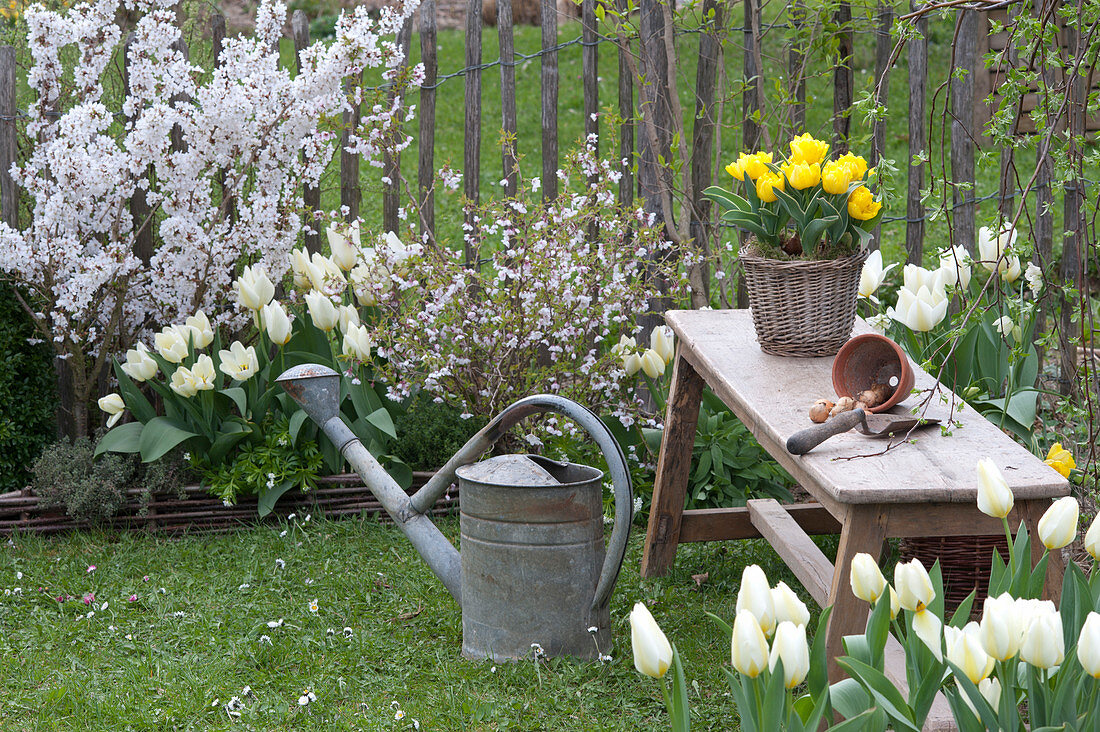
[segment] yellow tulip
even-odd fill
[[[851,217],[858,220],[864,221],[872,219],[878,214],[882,207],[881,203],[874,200],[873,195],[869,189],[864,186],[860,186],[851,193],[848,200],[848,212]]]
[[[829,143],[813,138],[808,132],[795,138],[790,142],[791,156],[791,162],[811,165],[815,163],[820,163],[825,157],[829,149]]]
[[[855,155],[849,152],[839,157],[835,162],[848,168],[850,180],[862,180],[864,175],[868,173],[868,168],[867,161],[861,156]]]
[[[821,179],[821,168],[820,163],[807,164],[801,163],[789,163],[781,167],[786,178],[795,190],[802,190],[817,185]]]
[[[745,171],[741,164],[740,159],[730,163],[725,167],[726,172],[734,178],[740,181],[744,180]]]
[[[756,192],[761,201],[766,202],[773,202],[778,199],[774,191],[777,188],[783,191],[784,187],[784,180],[783,176],[769,171],[761,175],[756,181]]]
[[[770,172],[768,166],[772,161],[772,157],[771,153],[761,152],[750,155],[743,154],[738,162],[746,174],[754,181],[766,173]]]
[[[1076,467],[1074,459],[1071,453],[1063,448],[1060,443],[1053,443],[1044,462],[1053,468],[1064,477],[1070,476],[1070,471]]]
[[[851,180],[850,172],[848,167],[835,161],[826,163],[822,169],[821,176],[821,180],[822,186],[826,193],[834,195],[846,194]]]

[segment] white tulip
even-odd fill
[[[262,265],[258,264],[249,267],[245,267],[241,275],[234,284],[237,292],[237,297],[239,304],[252,311],[258,311],[274,297],[275,288]]]
[[[979,625],[980,637],[984,650],[995,660],[1003,661],[1017,655],[1022,638],[1022,628],[1020,624],[1020,613],[1013,598],[1007,592],[997,597],[986,597],[983,606],[983,613]]]
[[[332,223],[326,230],[327,237],[332,255],[332,261],[342,270],[346,272],[355,267],[360,247],[360,236],[359,221],[357,220],[348,225],[340,223]]]
[[[766,638],[755,615],[745,608],[736,612],[731,641],[731,663],[738,672],[755,679],[769,664],[769,651]]]
[[[651,378],[657,378],[663,373],[666,367],[666,363],[655,350],[651,349],[646,350],[641,357],[641,369]]]
[[[215,386],[216,375],[213,362],[209,355],[204,354],[199,356],[195,363],[191,368],[191,373],[193,380],[194,388],[198,391],[213,390]]]
[[[366,326],[352,324],[344,335],[343,346],[343,354],[354,360],[364,362],[369,360],[373,343]]]
[[[642,359],[640,355],[635,352],[630,352],[623,356],[623,365],[627,375],[632,376],[636,374],[642,367]]]
[[[981,266],[990,272],[997,272],[1008,282],[1013,282],[1020,274],[1020,263],[1018,257],[1009,253],[1016,241],[1017,233],[1011,226],[1007,226],[996,234],[987,227],[981,227],[978,232],[977,241]]]
[[[900,606],[909,611],[919,612],[929,605],[935,598],[935,591],[928,574],[921,562],[916,558],[907,563],[898,563],[895,567],[894,580],[894,586],[898,594]]]
[[[650,340],[652,349],[657,353],[665,364],[671,362],[675,354],[675,342],[674,335],[670,327],[662,325],[663,326],[655,326],[651,333]]]
[[[869,255],[862,268],[860,278],[858,296],[877,301],[874,294],[884,281],[886,274],[898,264],[894,263],[884,268],[880,250],[875,250]]]
[[[139,342],[135,347],[126,352],[126,362],[121,365],[122,370],[133,380],[137,382],[143,382],[156,375],[159,367],[156,361],[150,356],[147,348],[144,344]]]
[[[346,305],[342,305],[338,308],[339,320],[339,325],[341,332],[346,334],[348,329],[349,325],[360,325],[360,320],[358,312],[355,308]]]
[[[938,325],[947,315],[948,301],[942,289],[931,289],[922,285],[917,292],[903,286],[899,291],[896,306],[887,310],[889,317],[901,323],[913,331],[926,332]]]
[[[111,393],[99,399],[97,403],[100,409],[110,416],[106,425],[108,429],[112,428],[120,419],[125,408],[125,404],[121,396],[116,393]]]
[[[797,625],[807,625],[811,617],[807,607],[788,585],[780,581],[771,591],[772,601],[775,620],[777,624],[788,621]]]
[[[260,312],[262,324],[272,342],[281,346],[285,345],[292,338],[292,324],[286,311],[278,301],[273,301],[263,307]]]
[[[1020,650],[1020,659],[1037,668],[1048,669],[1061,665],[1064,660],[1064,642],[1061,616],[1056,612],[1043,612],[1034,617],[1025,630]]]
[[[1086,550],[1095,561],[1100,561],[1100,515],[1094,519],[1086,533],[1084,540],[1084,545]]]
[[[930,610],[923,608],[913,614],[912,623],[913,631],[917,636],[933,654],[938,661],[942,661],[943,655],[942,646],[943,624],[939,617]]]
[[[347,284],[344,274],[336,264],[329,258],[315,252],[311,259],[307,270],[313,290],[322,292],[327,295],[336,295],[343,292]]]
[[[330,299],[319,290],[313,290],[305,295],[309,313],[316,327],[326,332],[333,330],[339,324],[339,315],[336,308]]]
[[[154,345],[160,356],[171,363],[179,363],[189,354],[187,333],[174,326],[168,326],[154,336]]]
[[[1079,516],[1079,507],[1076,498],[1069,495],[1054,502],[1041,518],[1037,527],[1040,540],[1048,550],[1060,549],[1072,542],[1076,535]]]
[[[944,628],[944,632],[947,650],[947,658],[958,667],[972,683],[976,684],[988,677],[994,667],[994,659],[988,655],[983,647],[978,634],[978,627],[976,623],[970,622],[965,630],[959,630],[949,626]]]
[[[940,254],[940,270],[942,274],[942,280],[944,284],[964,290],[968,287],[971,277],[971,258],[964,247],[957,245],[946,249]]]
[[[671,646],[650,612],[643,603],[637,602],[629,617],[631,629],[631,638],[635,667],[640,673],[655,678],[663,677],[671,665],[673,654]]]
[[[378,249],[385,254],[385,261],[393,264],[396,269],[400,270],[404,270],[403,266],[406,261],[413,253],[410,247],[406,246],[394,232],[390,231],[379,237]],[[388,279],[389,273],[387,268],[386,273]]]
[[[983,458],[977,463],[978,485],[977,506],[982,513],[997,518],[1005,518],[1013,508],[1014,502],[1014,497],[1012,492],[999,469],[991,459]]]
[[[363,250],[371,252],[367,264],[358,264],[349,275],[355,297],[359,305],[366,307],[377,305],[377,298],[376,289],[382,283],[376,278],[377,272],[374,261],[374,254],[372,250]]]
[[[197,313],[186,319],[183,328],[188,329],[192,335],[192,342],[196,348],[204,348],[210,344],[214,339],[214,335],[212,327],[207,317],[200,309]]]
[[[1100,614],[1091,611],[1087,616],[1082,628],[1077,645],[1077,657],[1086,673],[1096,679],[1100,679]]]
[[[791,689],[804,681],[809,672],[810,662],[805,625],[797,625],[787,620],[778,625],[769,658],[769,670],[774,671],[777,661],[782,660],[785,688]]]
[[[852,560],[850,570],[850,582],[853,593],[856,597],[873,605],[886,589],[887,583],[876,561],[868,553],[858,553]]]
[[[220,363],[219,369],[232,379],[243,382],[258,372],[259,366],[256,352],[253,346],[244,347],[240,341],[234,341],[231,345],[229,350],[219,350]]]
[[[173,373],[170,380],[170,388],[177,394],[186,398],[193,397],[197,392],[195,379],[190,369],[180,366]]]
[[[770,636],[775,627],[775,615],[770,586],[766,575],[757,564],[747,565],[743,570],[740,586],[736,602],[736,610],[746,609],[754,614],[765,634]]]
[[[312,283],[309,272],[310,264],[309,254],[304,249],[296,249],[291,252],[290,262],[293,278],[293,282],[296,289],[301,290],[307,290],[312,288]]]
[[[945,273],[939,269],[931,270],[915,264],[906,264],[903,269],[903,287],[915,293],[923,287],[934,293],[939,290],[939,296],[944,297]]]
[[[1029,262],[1024,274],[1025,279],[1034,296],[1038,297],[1042,291],[1043,283],[1043,274],[1041,268],[1033,262]]]
[[[1003,336],[1007,336],[1011,334],[1015,326],[1015,324],[1010,316],[1006,316],[999,317],[993,324],[996,331]]]

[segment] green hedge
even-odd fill
[[[29,345],[26,340],[35,335],[32,325],[9,289],[5,286],[0,291],[0,492],[19,489],[29,484],[31,467],[45,445],[55,439],[54,420],[56,388],[50,350],[47,344]]]

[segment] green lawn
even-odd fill
[[[495,664],[462,660],[460,609],[395,528],[370,521],[300,521],[287,525],[268,525],[225,535],[166,540],[131,534],[80,533],[64,537],[18,537],[0,550],[0,729],[408,729],[415,718],[423,730],[660,730],[668,724],[656,683],[634,671],[626,619],[634,602],[644,600],[685,659],[697,729],[730,730],[733,714],[720,664],[729,664],[729,645],[704,614],[707,610],[732,621],[737,585],[745,563],[760,562],[774,584],[781,579],[802,590],[766,543],[754,541],[684,546],[674,571],[663,579],[641,580],[638,573],[643,529],[636,527],[611,606],[616,644],[609,665],[560,660]],[[234,695],[243,699],[240,719],[230,719],[224,707]],[[308,688],[317,700],[300,707],[297,700]],[[442,522],[448,536],[457,535],[457,519]],[[691,574],[709,573],[709,581],[697,589]],[[395,721],[395,702],[406,717]],[[93,604],[81,599],[94,592]]]

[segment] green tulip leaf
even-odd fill
[[[301,429],[308,419],[308,416],[305,411],[300,408],[294,412],[290,418],[288,429],[292,446],[296,446],[300,435]]]
[[[219,390],[219,393],[229,397],[237,407],[240,416],[247,418],[247,395],[245,391],[242,387],[231,387]]]
[[[855,678],[847,678],[829,686],[829,694],[831,705],[839,714],[848,719],[854,718],[865,712],[870,711],[872,706],[872,700],[867,692]]]
[[[144,425],[140,422],[131,422],[113,428],[104,434],[95,447],[94,456],[98,456],[105,452],[128,453],[137,453],[140,449],[140,440]]]
[[[802,234],[802,245],[804,251],[812,251],[816,246],[821,237],[829,226],[836,221],[836,216],[830,216],[812,220],[805,227]]]
[[[875,701],[886,713],[894,723],[896,729],[912,732],[920,732],[916,726],[912,717],[912,711],[898,690],[881,671],[852,657],[841,657],[836,660],[839,665],[862,683]]]
[[[136,420],[142,423],[146,423],[157,416],[156,410],[137,386],[121,367],[119,361],[114,361],[114,369],[119,387],[119,393],[127,407],[131,412]]]
[[[752,209],[748,201],[737,195],[718,186],[711,186],[703,191],[703,196],[715,202],[725,211],[739,211],[746,214],[751,214]]]
[[[139,444],[139,450],[144,463],[152,462],[162,457],[171,450],[190,439],[200,436],[196,433],[191,431],[182,423],[160,415],[147,423],[141,433]]]
[[[231,449],[235,447],[238,443],[252,433],[252,428],[245,423],[234,421],[227,421],[223,426],[222,431],[217,435],[206,456],[211,465],[217,466],[221,464]]]
[[[294,481],[289,479],[283,481],[275,487],[261,491],[258,498],[258,516],[263,517],[271,513],[276,503],[281,496],[294,487]]]

